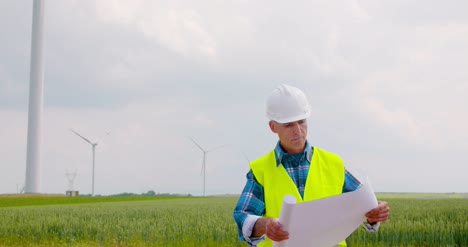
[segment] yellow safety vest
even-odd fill
[[[321,149],[314,147],[313,154],[305,186],[304,195],[303,200],[294,182],[289,175],[282,164],[277,167],[275,153],[274,151],[250,163],[250,167],[256,179],[264,189],[265,204],[266,210],[265,216],[272,218],[279,218],[284,196],[291,195],[295,197],[297,203],[315,200],[341,194],[344,182],[344,176],[345,172],[343,162],[339,156]],[[266,247],[273,246],[273,242],[268,238],[261,242],[258,246]],[[342,241],[338,246],[346,246],[346,242]]]

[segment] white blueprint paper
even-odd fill
[[[365,214],[369,211],[376,207],[378,203],[374,193],[369,183],[365,183],[358,189],[352,192],[345,193],[340,195],[318,200],[296,204],[294,196],[286,196],[284,200],[279,220],[285,230],[289,232],[289,239],[281,242],[274,242],[274,247],[332,247],[344,240],[362,224],[366,219]]]

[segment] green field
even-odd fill
[[[58,196],[29,196],[27,197],[0,197],[0,246],[162,246],[166,247],[213,246],[248,246],[238,240],[235,224],[231,215],[238,197],[179,197],[175,196],[161,197],[156,196],[150,197],[83,197],[73,198]],[[392,196],[384,198],[379,194],[379,199],[388,201],[392,211],[389,221],[382,225],[378,233],[369,233],[360,228],[347,239],[349,246],[468,246],[468,200],[460,198],[448,199],[423,199]]]

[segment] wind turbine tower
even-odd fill
[[[95,176],[95,149],[99,142],[100,141],[92,142],[88,139],[81,135],[77,132],[71,129],[71,131],[88,143],[91,145],[92,151],[92,196],[94,196],[94,192]],[[109,134],[108,132],[106,135]]]
[[[205,165],[206,159],[206,155],[207,153],[223,147],[226,145],[224,145],[218,146],[214,148],[207,150],[206,150],[199,145],[193,138],[189,137],[194,144],[203,152],[203,161],[202,165],[203,179],[203,196],[205,196],[206,175],[206,163]]]
[[[40,159],[41,153],[40,148],[42,140],[42,126],[43,104],[43,93],[44,89],[43,82],[44,76],[43,55],[44,39],[43,35],[44,17],[44,4],[42,0],[34,0],[33,5],[32,31],[31,48],[31,57],[30,80],[29,96],[28,117],[27,149],[26,166],[26,175],[24,191],[26,193],[41,193],[40,168]]]

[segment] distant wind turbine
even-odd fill
[[[241,152],[246,160],[247,160],[248,164],[250,164],[250,160],[245,153],[241,150]]]
[[[225,146],[225,145],[218,146],[214,148],[207,150],[206,150],[199,145],[193,138],[189,137],[192,142],[203,152],[203,161],[202,165],[203,179],[203,196],[205,196],[206,175],[206,163],[205,165],[206,159],[206,154],[209,152],[216,150]]]
[[[70,129],[71,131],[80,137],[85,141],[92,145],[92,196],[94,196],[94,192],[95,174],[95,149],[98,144],[99,144],[99,140],[95,142],[92,142],[86,138],[81,135],[77,132],[71,129]],[[108,132],[105,134],[107,135],[110,133]]]

